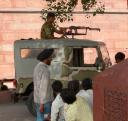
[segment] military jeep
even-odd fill
[[[19,40],[15,41],[14,46],[14,50],[15,70],[15,74],[17,82],[17,93],[21,96],[28,96],[28,107],[29,111],[33,114],[35,114],[34,110],[33,101],[33,80],[32,82],[33,74],[33,70],[35,66],[38,62],[36,58],[37,56],[43,49],[48,48],[53,48],[55,51],[55,55],[54,59],[53,59],[50,67],[51,75],[51,80],[61,80],[66,87],[66,82],[70,81],[68,80],[76,79],[80,81],[84,79],[85,78],[91,78],[95,77],[96,74],[111,66],[111,62],[109,56],[106,46],[104,42],[94,41],[85,39],[79,40],[81,39],[74,39],[64,38],[62,39],[42,40],[38,39],[24,40]]]

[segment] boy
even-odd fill
[[[60,95],[60,94],[62,90],[63,85],[62,84],[61,82],[56,80],[56,81],[53,82],[52,87],[55,98],[53,102],[52,101],[51,114],[51,121],[64,121],[64,116],[63,109],[64,103]]]

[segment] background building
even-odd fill
[[[42,20],[41,15],[40,13],[41,9],[46,7],[46,3],[45,0],[0,0],[0,79],[7,78],[14,78],[15,71],[14,68],[13,45],[14,41],[23,38],[40,38],[40,30],[42,25],[44,21]],[[105,3],[106,8],[104,16],[99,14],[93,18],[91,13],[89,14],[90,18],[87,19],[84,14],[82,14],[78,13],[74,14],[74,20],[73,22],[61,23],[58,22],[59,26],[69,26],[74,25],[83,26],[96,27],[101,29],[101,32],[93,31],[89,31],[87,35],[82,37],[85,38],[93,39],[105,42],[109,51],[113,64],[114,62],[114,56],[117,51],[121,51],[125,53],[127,58],[128,56],[128,0],[106,0],[102,2]],[[79,3],[75,10],[76,11],[81,11],[81,6]]]

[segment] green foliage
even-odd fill
[[[52,11],[55,12],[56,16],[56,19],[60,21],[60,22],[69,21],[73,21],[73,13],[72,13],[78,2],[78,0],[47,0],[47,4],[48,8],[46,9],[42,9],[42,18],[45,19],[46,19],[46,16],[48,11]],[[81,3],[83,8],[83,12],[90,11],[88,10],[92,9],[94,10],[93,15],[94,16],[98,13],[104,13],[105,7],[101,2],[97,2],[96,0],[81,0]]]

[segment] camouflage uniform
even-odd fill
[[[56,28],[52,25],[54,24],[50,24],[46,22],[45,22],[42,27],[41,30],[41,39],[47,39],[54,38],[54,33],[56,30]]]

